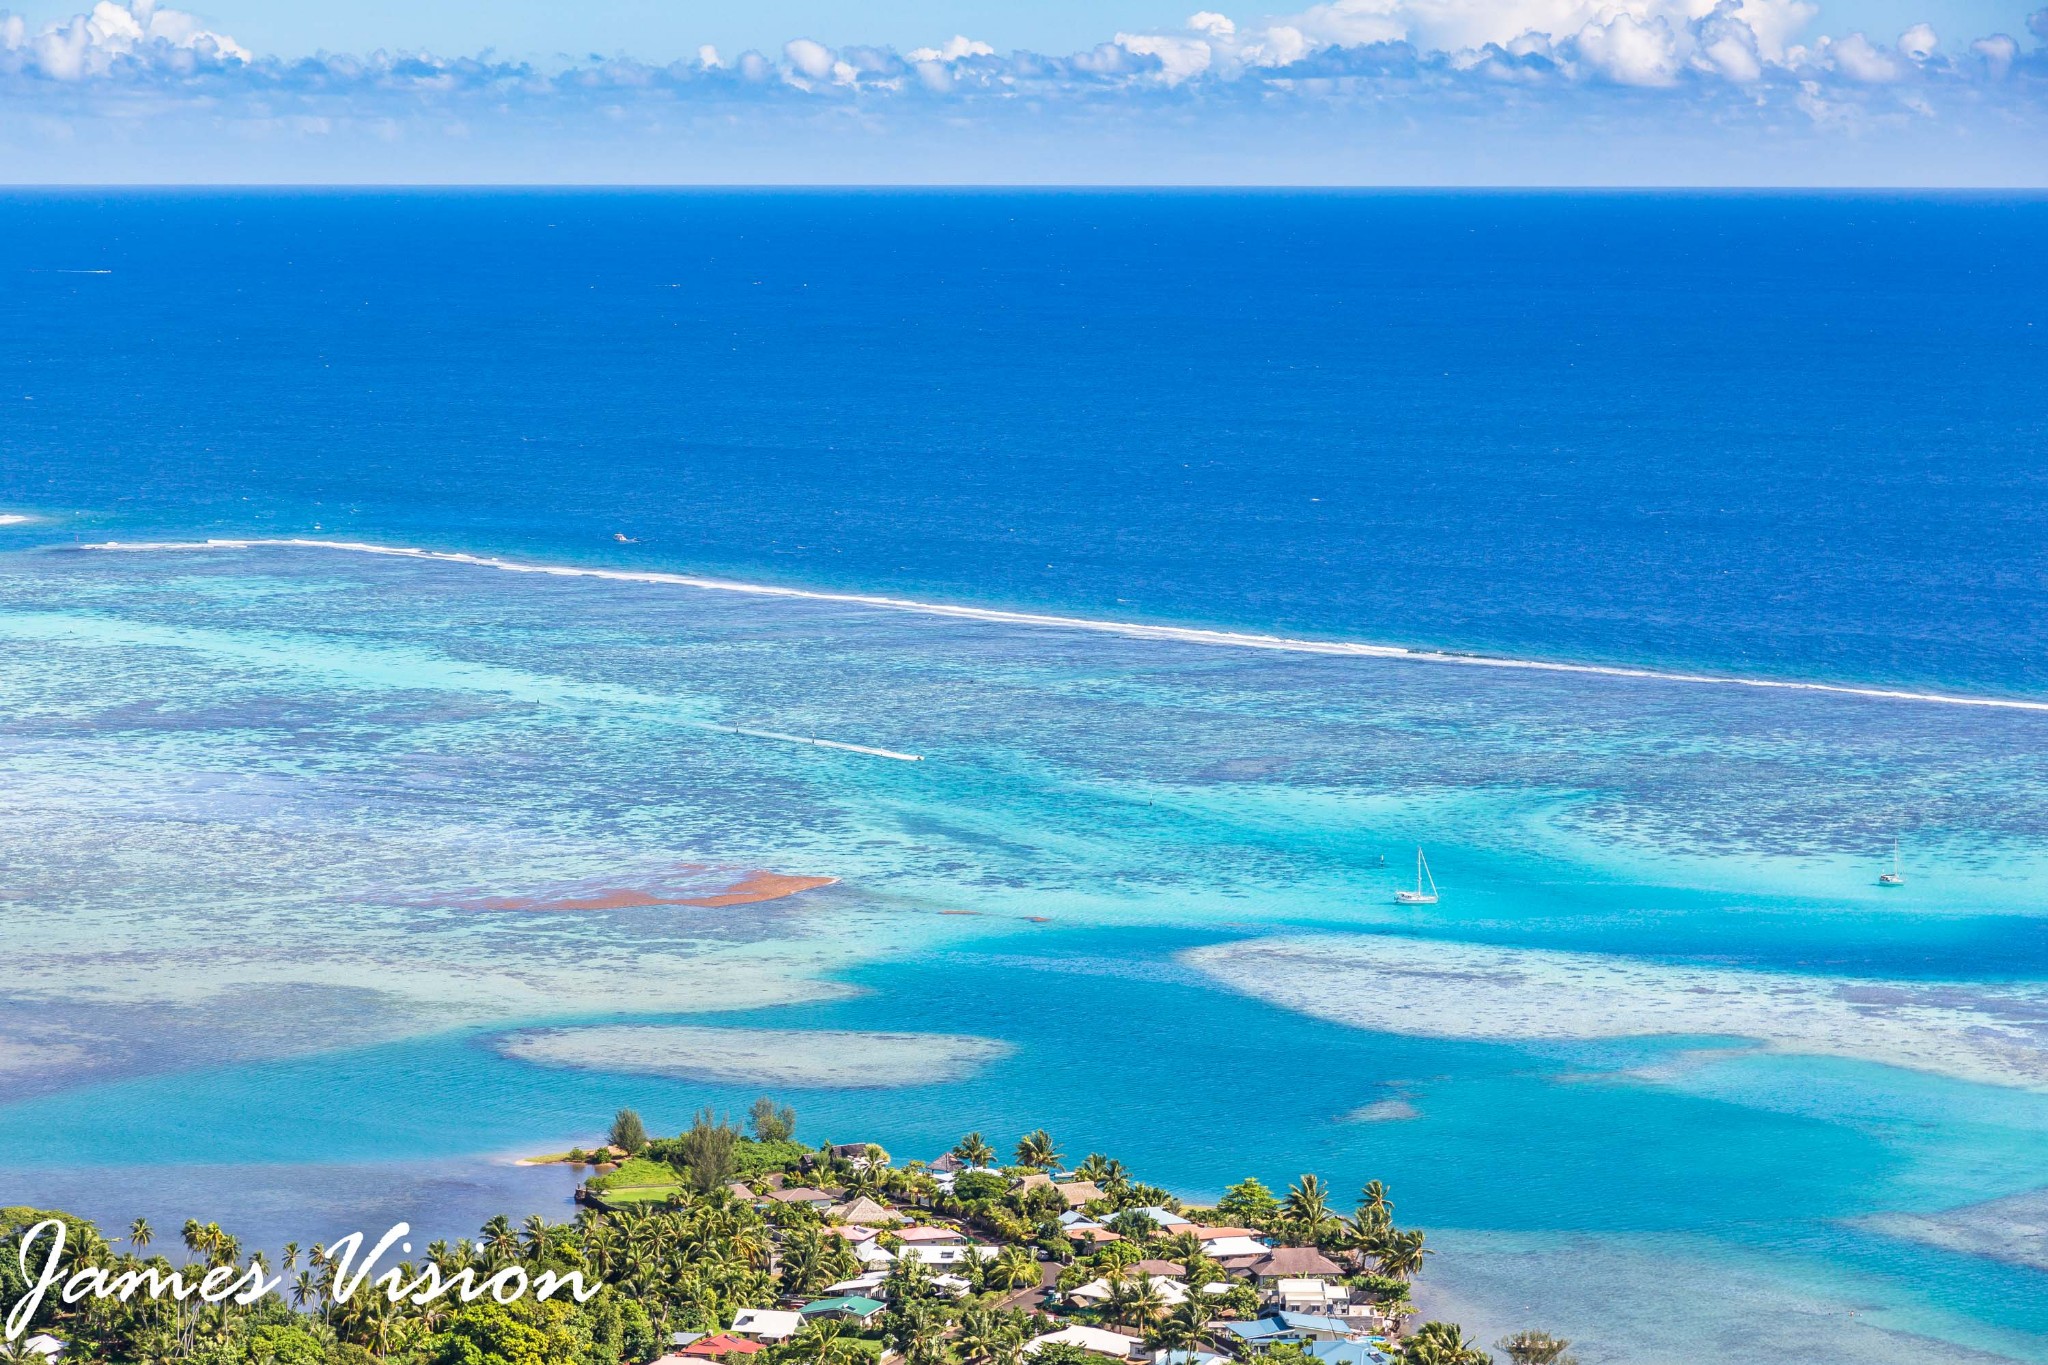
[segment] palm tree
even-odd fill
[[[1421,1272],[1424,1257],[1432,1253],[1424,1248],[1425,1234],[1419,1229],[1391,1233],[1378,1254],[1379,1269],[1382,1274],[1406,1280],[1413,1280]]]
[[[1393,1208],[1384,1183],[1376,1179],[1367,1183],[1362,1189],[1357,1215],[1360,1220],[1390,1226],[1392,1222]]]
[[[969,1365],[984,1365],[1002,1355],[1013,1339],[1021,1340],[1021,1332],[1004,1315],[987,1308],[969,1308],[962,1314],[956,1345],[961,1359]]]
[[[1158,1248],[1163,1258],[1182,1264],[1184,1272],[1206,1255],[1200,1237],[1191,1232],[1181,1232],[1159,1239]]]
[[[851,1356],[856,1349],[853,1343],[845,1338],[845,1330],[842,1322],[813,1318],[806,1321],[791,1342],[794,1358],[810,1365],[837,1365]]]
[[[1515,1365],[1576,1365],[1576,1358],[1565,1353],[1571,1342],[1543,1331],[1524,1330],[1497,1341],[1496,1348],[1506,1354]]]
[[[1147,1333],[1145,1344],[1150,1349],[1172,1351],[1192,1351],[1205,1344],[1211,1308],[1199,1293],[1193,1293],[1156,1322]]]
[[[1403,1344],[1402,1365],[1489,1365],[1490,1357],[1467,1337],[1456,1324],[1434,1321],[1425,1324]]]
[[[481,1228],[479,1240],[489,1264],[496,1266],[511,1260],[516,1250],[516,1237],[508,1217],[501,1214],[493,1217]]]
[[[967,1133],[952,1149],[951,1154],[971,1167],[985,1167],[996,1158],[996,1152],[985,1140],[979,1131]]]
[[[144,1252],[153,1240],[153,1231],[146,1218],[136,1217],[131,1224],[128,1239],[138,1252]]]
[[[1282,1205],[1283,1212],[1288,1221],[1309,1240],[1314,1240],[1334,1221],[1330,1211],[1326,1192],[1318,1176],[1310,1173],[1303,1175],[1294,1183]]]
[[[1028,1249],[1011,1243],[1005,1246],[996,1258],[987,1264],[984,1280],[990,1287],[1015,1291],[1029,1287],[1040,1282],[1041,1274],[1037,1260]]]
[[[1045,1129],[1039,1129],[1027,1134],[1018,1142],[1016,1150],[1016,1161],[1020,1165],[1043,1169],[1055,1167],[1061,1157],[1050,1134]]]
[[[291,1296],[294,1307],[303,1308],[306,1303],[318,1295],[314,1273],[308,1270],[299,1271],[292,1283]]]

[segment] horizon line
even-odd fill
[[[2048,178],[2028,183],[1793,185],[1723,183],[1477,182],[1473,183],[1283,182],[843,181],[574,181],[377,181],[373,180],[243,181],[0,181],[0,192],[201,192],[210,191],[549,192],[588,191],[814,193],[985,193],[1164,194],[1168,193],[1375,194],[1451,195],[1455,194],[1656,196],[1663,195],[1764,196],[1991,196],[2048,198]]]

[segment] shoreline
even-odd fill
[[[1690,670],[1573,662],[1358,641],[1323,640],[1199,627],[1159,625],[1000,608],[967,606],[882,595],[785,587],[676,572],[557,565],[463,552],[300,537],[256,537],[174,541],[103,541],[75,546],[76,550],[118,553],[189,552],[267,548],[313,549],[488,568],[502,572],[693,588],[700,590],[831,603],[1003,625],[1069,630],[1203,646],[1344,657],[1383,659],[1510,670],[1774,691],[1809,692],[1876,700],[2048,714],[2048,701],[1859,684],[1764,678]],[[918,756],[728,727],[713,727],[912,760]]]

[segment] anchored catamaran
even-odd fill
[[[1887,886],[1899,886],[1905,883],[1900,869],[1899,860],[1898,840],[1894,840],[1894,860],[1892,870],[1881,874],[1878,880],[1880,885]]]

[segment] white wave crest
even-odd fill
[[[507,572],[649,584],[835,603],[1016,626],[1083,631],[1206,646],[1381,659],[1712,686],[1829,694],[1881,700],[2048,713],[2048,702],[1852,684],[1766,678],[1522,658],[1364,642],[1305,639],[1246,632],[1159,625],[930,602],[878,595],[801,589],[676,573],[542,564],[467,553],[306,538],[253,538],[174,542],[101,542],[79,548],[107,552],[151,552],[299,548],[408,558],[481,567]]]

